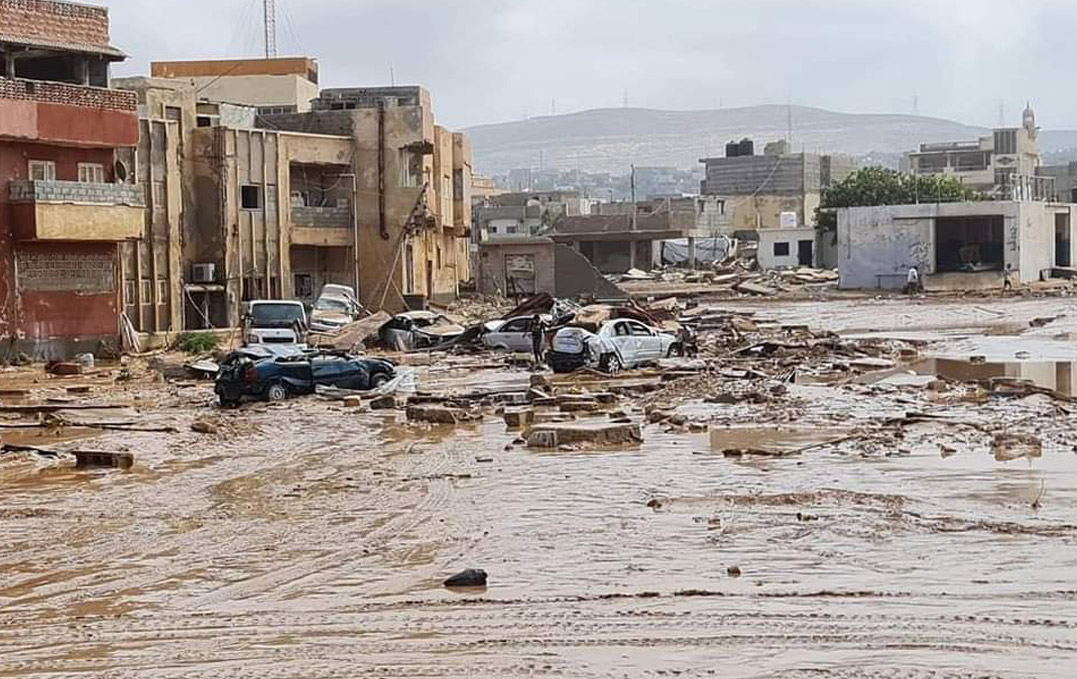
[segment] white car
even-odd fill
[[[627,319],[619,319],[606,322],[596,334],[577,327],[563,328],[556,333],[551,350],[547,355],[547,361],[555,372],[570,372],[584,366],[594,367],[612,374],[624,369],[637,367],[656,362],[663,358],[683,355],[683,347],[678,337],[671,333],[649,327],[638,321]]]
[[[310,318],[310,327],[312,331],[322,333],[333,333],[356,320],[358,312],[357,308],[353,302],[346,298],[327,295],[323,293],[313,306]]]
[[[245,303],[243,316],[244,332],[244,345],[277,344],[302,345],[308,322],[304,305],[299,301],[277,300],[256,300]]]
[[[482,342],[487,348],[523,353],[529,353],[533,351],[532,329],[535,316],[522,316],[506,320],[493,321],[485,324]],[[552,321],[552,317],[544,314],[541,320],[548,326]],[[543,349],[547,348],[544,340]]]

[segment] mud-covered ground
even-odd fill
[[[729,307],[846,334],[900,336],[926,342],[912,368],[853,376],[843,381],[753,385],[767,397],[741,400],[708,397],[731,386],[714,376],[625,397],[614,407],[646,423],[645,408],[671,408],[680,419],[644,425],[642,444],[625,448],[536,451],[523,446],[492,411],[478,424],[449,427],[407,423],[402,410],[363,412],[313,398],[219,413],[208,385],[138,383],[112,397],[142,396],[143,425],[173,425],[178,433],[109,431],[76,446],[136,454],[134,469],[85,471],[27,454],[4,455],[0,466],[0,677],[275,678],[464,676],[827,678],[1071,678],[1077,661],[1077,403],[1070,402],[1077,305],[1057,299],[960,302],[871,301],[730,303]],[[523,389],[531,376],[479,356],[416,368],[419,387],[428,390]],[[1030,378],[1048,391],[1032,395],[989,393],[960,375],[913,385],[909,371],[927,373],[923,359],[983,356],[987,370]],[[999,436],[1036,437],[1043,455],[1000,461],[992,444]],[[440,583],[469,566],[489,571],[486,591],[448,591]],[[802,452],[784,457],[729,456],[722,450],[786,445]],[[216,434],[190,432],[191,422],[210,418]]]

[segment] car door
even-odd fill
[[[315,385],[351,388],[351,378],[355,376],[349,374],[349,362],[339,357],[329,356],[315,358],[312,362],[312,372]]]
[[[530,333],[531,319],[525,318],[511,319],[495,333],[493,340],[494,346],[504,347],[514,352],[532,352],[532,346]]]
[[[633,336],[637,339],[637,347],[641,361],[654,361],[662,358],[661,353],[660,339],[653,330],[638,322],[633,321],[630,323]]]
[[[623,367],[629,368],[639,363],[637,338],[633,336],[630,321],[613,321],[609,335],[609,339],[616,351]]]

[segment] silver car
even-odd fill
[[[551,350],[546,358],[555,372],[567,372],[582,366],[595,367],[610,373],[615,373],[623,369],[633,368],[656,362],[663,358],[683,355],[683,346],[676,335],[651,327],[633,319],[618,319],[605,322],[596,334],[577,327],[569,327],[558,331],[554,338]]]
[[[533,352],[533,342],[532,333],[534,322],[534,316],[522,316],[506,320],[493,321],[485,324],[482,341],[485,346],[492,349],[523,353]],[[552,322],[552,316],[544,315],[540,317],[547,326]],[[543,341],[543,350],[547,349],[547,343]]]

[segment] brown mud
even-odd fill
[[[359,412],[315,398],[216,411],[209,386],[143,382],[100,397],[142,398],[148,421],[174,423],[177,433],[104,431],[65,445],[135,453],[131,471],[76,470],[69,460],[43,460],[23,453],[0,456],[0,677],[276,678],[557,676],[564,677],[710,677],[808,679],[1069,679],[1077,660],[1077,406],[1040,394],[1002,397],[934,359],[961,361],[968,345],[1024,350],[1055,373],[1068,361],[1067,318],[1017,334],[987,334],[1000,317],[1013,324],[1071,311],[1066,300],[979,302],[982,312],[959,305],[855,301],[812,304],[772,301],[759,313],[848,335],[918,333],[922,356],[898,369],[937,377],[932,386],[860,382],[854,374],[828,384],[704,376],[682,388],[622,397],[615,407],[643,427],[643,443],[613,450],[529,450],[492,410],[480,424],[452,427],[408,423],[402,410]],[[531,376],[519,368],[456,368],[452,358],[415,368],[422,390],[526,390]],[[1043,457],[998,462],[991,445],[998,433],[1037,436]],[[711,444],[716,432],[745,429],[737,446],[780,445],[788,455],[727,457]],[[486,591],[449,591],[441,582],[468,567],[489,572]],[[686,421],[708,425],[710,433],[671,420],[648,422],[643,406],[659,398]],[[702,400],[736,382],[759,397]],[[219,435],[189,431],[198,418],[213,418]],[[579,414],[578,422],[607,421],[610,413]]]

